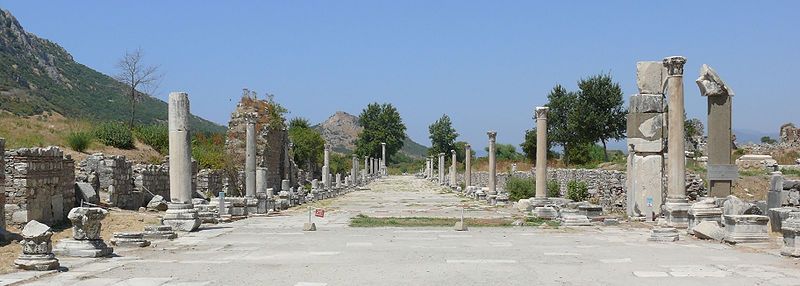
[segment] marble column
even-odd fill
[[[445,185],[444,180],[445,176],[444,169],[445,162],[444,158],[445,154],[443,153],[439,153],[438,156],[438,181],[440,185]]]
[[[254,119],[247,119],[246,126],[245,167],[245,182],[246,198],[250,200],[254,199],[256,195],[256,144],[255,123]]]
[[[456,188],[457,184],[457,178],[456,174],[457,168],[456,169],[457,161],[456,150],[451,150],[451,158],[450,179],[450,184],[451,188]]]
[[[469,144],[465,144],[465,187],[468,187],[472,185],[471,182],[471,145]]]
[[[386,169],[386,143],[381,143],[382,152],[381,165],[381,171],[382,175],[386,175],[387,170]]]
[[[696,81],[700,90],[701,95],[707,97],[708,127],[708,139],[707,150],[708,154],[709,196],[721,198],[731,195],[732,178],[737,174],[736,165],[732,164],[731,154],[732,150],[731,138],[732,98],[734,93],[711,67],[704,64],[701,68],[699,77]]]
[[[351,166],[350,185],[354,186],[358,184],[357,182],[358,180],[357,178],[358,162],[357,156],[354,153],[351,158]]]
[[[547,116],[549,109],[548,107],[536,107],[535,112],[537,129],[536,140],[537,144],[536,151],[536,172],[535,176],[536,180],[536,188],[534,201],[533,205],[538,207],[543,206],[548,203],[546,187],[547,187]]]
[[[366,179],[366,177],[368,174],[368,168],[369,158],[368,156],[364,156],[364,166],[363,175]]]
[[[330,189],[331,187],[331,181],[329,171],[330,173],[330,158],[329,160],[330,152],[330,145],[326,143],[325,142],[324,147],[323,168],[322,179],[325,189]]]
[[[488,131],[487,134],[489,138],[489,150],[488,154],[489,164],[489,172],[488,195],[497,195],[496,186],[496,145],[496,139],[497,131]]]
[[[189,120],[190,112],[188,94],[183,92],[173,92],[169,94],[168,105],[169,154],[169,173],[171,201],[162,221],[163,225],[171,225],[175,231],[193,231],[197,230],[201,222],[192,204],[191,173],[192,175]]]
[[[663,64],[667,71],[668,115],[668,168],[667,201],[665,204],[665,216],[668,226],[684,228],[688,226],[688,211],[690,206],[687,202],[685,191],[685,142],[684,125],[685,119],[684,110],[683,71],[686,58],[679,56],[675,56],[664,58]]]

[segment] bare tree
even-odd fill
[[[148,66],[143,63],[143,52],[139,47],[136,50],[128,52],[125,55],[117,64],[117,69],[120,71],[113,77],[118,81],[126,85],[128,89],[128,94],[131,104],[131,110],[129,128],[133,128],[135,117],[136,104],[142,96],[155,91],[162,77],[158,72],[158,66]]]

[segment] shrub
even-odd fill
[[[143,143],[150,146],[160,153],[160,154],[165,155],[168,153],[169,146],[168,127],[162,124],[153,124],[151,125],[141,126],[135,129],[134,134],[137,139]]]
[[[560,186],[557,180],[551,180],[547,182],[547,197],[559,197],[561,196],[560,191]]]
[[[124,124],[117,122],[106,122],[97,126],[94,131],[94,136],[102,143],[106,145],[121,149],[133,149],[134,147],[132,132]]]
[[[67,145],[72,149],[78,152],[83,152],[87,149],[90,144],[92,140],[92,135],[87,132],[71,132],[66,136]]]
[[[196,159],[201,168],[224,169],[229,162],[227,159],[227,155],[224,149],[224,140],[221,134],[213,134],[207,137],[204,133],[200,133],[195,135],[192,141],[192,155],[194,159]]]
[[[533,179],[525,179],[521,178],[509,177],[506,182],[506,189],[509,194],[509,199],[512,201],[517,201],[520,199],[524,199],[529,198],[534,196],[535,188],[535,183]]]
[[[567,198],[577,202],[586,200],[588,197],[588,187],[585,182],[572,180],[568,182],[567,189]]]

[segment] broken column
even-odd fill
[[[325,189],[332,189],[331,183],[330,172],[330,152],[331,148],[329,144],[325,142],[324,147],[323,167],[322,176],[322,180]]]
[[[369,158],[368,156],[364,156],[364,169],[362,174],[364,183],[366,184],[368,173],[368,166]]]
[[[171,201],[161,223],[172,226],[175,231],[196,231],[201,222],[196,211],[193,207],[192,201],[192,172],[189,121],[190,114],[188,94],[183,92],[173,92],[169,94],[168,109],[169,141],[169,172]]]
[[[734,93],[710,66],[703,64],[700,70],[700,75],[696,82],[700,90],[701,95],[707,97],[708,127],[708,138],[707,142],[708,162],[709,197],[726,197],[731,194],[732,181],[738,177],[737,166],[732,163],[731,156],[732,148],[731,139],[732,97]]]
[[[352,186],[357,186],[358,184],[357,172],[358,168],[358,160],[357,156],[353,153],[351,160],[352,167],[351,169],[350,182]]]
[[[471,145],[469,144],[465,144],[465,179],[464,177],[465,183],[465,188],[470,186],[472,185],[471,178]]]
[[[795,257],[800,257],[800,212],[791,212],[787,220],[783,222],[781,230],[783,235],[783,239],[784,245],[781,251],[781,255]]]
[[[490,203],[493,203],[497,195],[496,184],[496,145],[495,147],[497,131],[488,131],[487,133],[489,140],[488,152],[489,166],[489,177],[487,199],[490,199]]]
[[[451,188],[455,189],[457,185],[456,174],[456,170],[457,170],[456,166],[457,160],[457,156],[455,150],[451,150],[451,157],[450,178],[450,184]]]
[[[21,234],[22,238],[21,244],[23,253],[13,262],[17,267],[26,270],[31,270],[42,271],[58,269],[60,264],[52,252],[52,247],[51,238],[53,234],[48,226],[35,220],[31,220],[25,226]]]
[[[536,154],[536,175],[536,185],[535,196],[532,203],[534,207],[543,207],[548,203],[546,187],[547,187],[547,115],[549,108],[547,107],[536,107],[535,111],[537,128],[536,141],[537,145]]]
[[[268,172],[267,168],[263,167],[256,167],[256,193],[257,205],[256,214],[264,214],[268,213],[269,205],[269,196],[267,193],[268,187],[267,183],[268,177]]]
[[[246,156],[245,161],[245,196],[247,207],[247,214],[253,214],[257,213],[256,184],[256,143],[255,124],[255,120],[251,118],[247,120],[246,127],[246,141],[245,152]]]
[[[659,61],[643,61],[636,64],[638,93],[630,97],[627,119],[627,141],[629,153],[627,165],[626,187],[627,195],[627,214],[632,217],[645,217],[651,221],[660,216],[663,199],[664,184],[661,179],[664,175],[664,168],[665,108],[663,90],[663,83],[666,77],[666,73],[663,63]]]
[[[386,175],[387,174],[386,165],[386,143],[382,142],[381,145],[382,150],[381,167],[381,173],[382,175]]]
[[[438,156],[438,178],[440,186],[445,184],[444,179],[445,174],[444,173],[444,168],[445,160],[444,158],[445,154],[443,153],[439,153]]]
[[[684,125],[685,121],[684,106],[683,77],[684,66],[686,59],[680,56],[674,56],[663,59],[663,64],[667,71],[668,113],[668,169],[667,200],[665,204],[665,218],[668,226],[684,228],[688,227],[688,210],[690,206],[686,198],[685,171],[685,142]]]
[[[113,248],[109,247],[103,240],[100,235],[101,227],[101,221],[105,218],[108,213],[106,210],[96,207],[78,207],[71,209],[67,217],[72,223],[72,238],[64,239],[58,242],[53,252],[60,255],[75,257],[104,257],[113,254]]]

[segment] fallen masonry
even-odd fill
[[[73,234],[71,238],[64,239],[58,242],[54,250],[55,254],[74,257],[104,257],[113,254],[113,248],[109,247],[100,236],[101,222],[109,212],[101,208],[93,207],[76,207],[71,210],[68,216],[73,225],[72,230]]]

